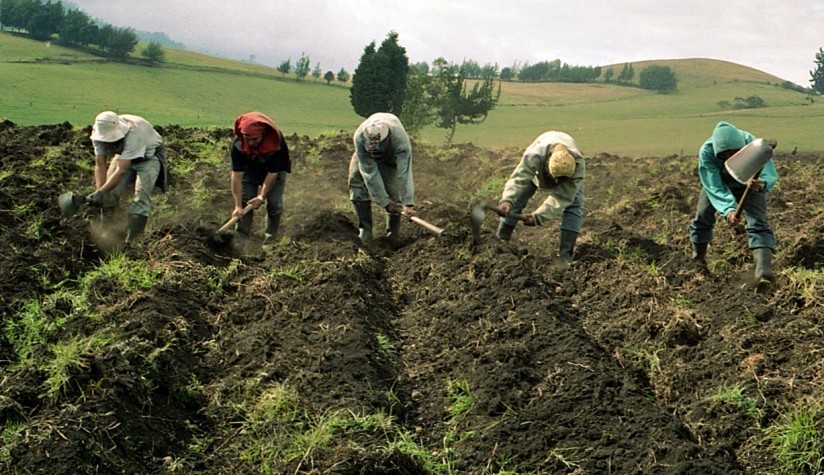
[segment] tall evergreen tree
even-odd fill
[[[365,48],[359,64],[352,77],[352,87],[350,91],[350,101],[356,113],[364,118],[376,112],[390,112],[399,116],[402,111],[408,76],[409,64],[405,49],[398,44],[398,33],[390,32],[377,51],[374,41]]]
[[[819,51],[816,55],[816,68],[814,71],[810,71],[811,77],[810,81],[812,88],[816,91],[821,95],[824,95],[824,49],[820,48],[819,47]]]

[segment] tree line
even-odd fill
[[[0,4],[0,23],[2,27],[20,31],[26,31],[33,39],[48,40],[57,35],[61,43],[72,46],[83,46],[96,45],[100,51],[117,58],[124,58],[134,51],[138,43],[138,37],[132,28],[122,28],[95,21],[86,13],[78,9],[65,10],[61,1],[53,2],[49,0],[44,3],[37,0],[3,0]],[[164,51],[158,42],[150,42],[148,47],[143,50],[142,55],[152,62],[163,61]]]

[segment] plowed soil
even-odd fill
[[[775,288],[759,294],[749,284],[753,263],[744,237],[719,224],[705,271],[691,263],[687,228],[700,190],[694,156],[638,158],[598,154],[588,158],[586,217],[571,269],[557,264],[558,222],[539,228],[518,227],[511,243],[495,239],[495,217],[485,220],[480,242],[473,242],[468,221],[471,207],[483,199],[496,199],[523,150],[413,144],[419,216],[447,230],[438,237],[412,222],[404,222],[400,238],[360,245],[345,182],[351,141],[346,132],[332,138],[287,137],[295,165],[287,183],[281,242],[270,252],[261,251],[262,212],[256,212],[255,237],[244,257],[232,256],[230,236],[215,233],[231,212],[228,157],[229,131],[159,127],[166,140],[172,176],[169,193],[154,195],[155,210],[141,244],[122,253],[98,229],[99,216],[90,208],[69,219],[61,215],[56,198],[62,191],[90,192],[92,177],[89,131],[64,124],[29,127],[0,123],[0,320],[0,420],[5,421],[0,466],[5,473],[333,473],[776,474],[781,468],[767,436],[790,414],[806,408],[821,417],[824,400],[824,342],[821,275],[824,258],[824,211],[820,187],[824,154],[775,154],[780,182],[769,198],[770,218],[778,239]],[[116,259],[126,259],[130,268],[145,266],[154,279],[148,286],[132,285],[97,270]],[[383,229],[384,212],[374,209],[378,236]],[[800,473],[823,470],[820,459]],[[722,397],[728,389],[738,389],[739,399]]]

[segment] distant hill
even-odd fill
[[[637,84],[640,72],[652,65],[668,66],[675,72],[679,87],[701,87],[714,85],[720,82],[747,82],[771,84],[781,84],[786,81],[778,77],[750,67],[727,61],[707,58],[689,58],[687,59],[662,59],[630,62],[635,71],[633,82]],[[625,63],[606,65],[601,67],[602,75],[611,67],[617,77]]]
[[[307,78],[298,82],[293,74],[284,75],[270,67],[167,47],[165,63],[149,68],[137,49],[127,65],[96,56],[94,50],[66,48],[55,42],[36,41],[9,32],[0,32],[0,77],[4,77],[4,93],[0,98],[0,114],[21,126],[64,122],[84,126],[101,110],[135,113],[149,118],[155,124],[228,127],[238,114],[255,109],[271,115],[285,132],[311,136],[355,129],[363,119],[353,112],[349,99],[349,84]],[[485,147],[523,146],[548,129],[563,130],[575,136],[588,155],[603,152],[619,155],[646,156],[693,153],[718,121],[727,120],[752,133],[778,138],[781,149],[824,150],[824,140],[818,126],[824,118],[824,101],[785,87],[783,79],[737,63],[703,58],[633,62],[635,85],[642,70],[655,63],[672,67],[679,82],[677,91],[667,94],[602,81],[581,84],[504,82],[499,104],[482,124],[459,127],[453,141]],[[432,126],[415,135],[415,140],[433,143],[443,142],[444,130]],[[766,107],[740,110],[730,105],[740,98],[760,97]],[[612,65],[619,74],[622,63]]]
[[[182,43],[174,41],[168,37],[167,33],[159,32],[148,32],[135,30],[135,32],[139,40],[146,43],[154,41],[165,47],[183,50],[187,49],[186,45]]]

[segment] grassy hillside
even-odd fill
[[[728,120],[756,135],[778,138],[782,150],[824,150],[824,140],[819,132],[824,116],[824,101],[811,102],[805,95],[779,87],[784,80],[745,66],[713,59],[685,59],[634,62],[636,81],[642,70],[653,63],[671,67],[679,80],[679,89],[675,94],[662,95],[632,87],[611,84],[503,83],[500,104],[482,125],[459,127],[454,140],[487,147],[524,146],[545,130],[561,129],[575,136],[587,154],[607,153],[638,156],[693,154],[719,120]],[[92,55],[0,32],[0,74],[7,86],[0,100],[0,114],[14,122],[28,125],[68,121],[77,126],[87,125],[98,111],[108,109],[144,115],[155,124],[228,127],[237,114],[256,108],[272,116],[287,133],[314,136],[325,132],[354,129],[361,120],[352,110],[347,89],[308,79],[300,83],[268,67],[167,48],[167,63],[155,68],[101,61]],[[745,110],[722,109],[718,102],[757,95],[766,101],[768,108]],[[429,127],[418,139],[436,143],[443,142],[444,130]],[[617,74],[623,65],[612,65]]]

